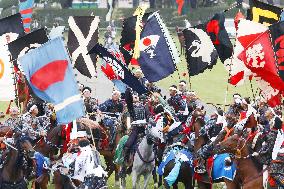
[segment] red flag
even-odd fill
[[[239,11],[236,15],[234,19],[234,22],[236,30],[238,30],[238,24],[241,19],[245,19],[245,17],[242,13],[242,12]]]
[[[284,90],[284,83],[277,73],[276,65],[276,61],[274,57],[274,53],[270,39],[269,35],[270,35],[268,31],[261,33],[254,35],[254,39],[252,41],[250,37],[250,36],[240,39],[239,37],[239,40],[245,48],[242,52],[238,57],[241,61],[242,60],[249,69],[258,76],[265,81],[267,81],[272,87],[281,91]]]

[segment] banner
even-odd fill
[[[24,28],[26,33],[29,33],[31,31],[30,28],[31,23],[32,19],[32,14],[33,10],[34,0],[20,0],[19,7],[19,11],[21,14],[23,22]]]

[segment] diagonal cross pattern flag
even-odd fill
[[[128,69],[125,65],[112,54],[105,48],[100,44],[96,44],[89,52],[89,54],[94,54],[99,55],[102,59],[110,64],[112,68],[115,73],[120,79],[123,82],[133,89],[135,91],[141,95],[142,94],[144,94],[148,92],[146,88],[140,82]]]
[[[84,116],[84,112],[83,101],[79,92],[78,87],[73,74],[72,69],[71,62],[68,53],[64,46],[64,43],[60,37],[49,41],[40,47],[29,52],[23,56],[18,59],[24,71],[26,77],[35,95],[43,100],[51,103],[55,105],[56,116],[59,124],[65,124],[69,123],[78,118]]]
[[[193,28],[189,28],[184,30],[183,32],[185,40],[186,56],[187,63],[189,71],[189,75],[192,76],[197,75],[207,69],[212,69],[213,67],[217,62],[218,56],[217,52],[210,38],[204,30],[194,27]]]
[[[155,82],[160,80],[172,74],[175,70],[176,64],[180,61],[177,49],[170,35],[168,30],[158,12],[155,12],[151,15],[150,15],[141,33],[141,37],[139,47],[140,51],[140,56],[138,59],[138,61],[146,79],[150,82]]]
[[[73,17],[69,17],[68,22],[70,29],[69,29],[67,46],[69,51],[71,55],[74,66],[81,74],[86,76],[90,78],[96,76],[96,66],[97,57],[94,55],[87,55],[88,51],[92,48],[92,46],[98,42],[98,27],[100,20],[98,16],[94,17],[95,16],[77,16]]]
[[[19,7],[19,12],[21,13],[24,27],[26,33],[29,33],[31,31],[30,28],[31,23],[32,19],[30,18],[32,18],[32,14],[33,10],[34,0],[20,0]]]
[[[260,23],[265,25],[268,26],[279,21],[280,21],[282,9],[279,7],[275,6],[256,0],[251,0],[249,1],[250,5],[250,9],[248,9],[247,14],[247,19],[252,21]]]
[[[0,74],[0,101],[7,101],[15,99],[15,87],[14,85],[12,63],[10,62],[10,58],[7,44],[15,40],[19,37],[24,35],[24,31],[20,13],[11,16],[4,18],[0,20]]]

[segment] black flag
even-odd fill
[[[284,21],[277,23],[270,26],[269,29],[271,34],[272,42],[274,49],[277,62],[276,68],[278,69],[278,73],[282,80],[284,81]]]
[[[82,74],[90,78],[96,76],[96,63],[97,59],[95,55],[87,55],[88,51],[92,48],[92,46],[98,42],[98,25],[100,21],[99,17],[89,16],[77,16],[73,17],[69,17],[68,21],[70,29],[69,29],[67,46],[72,58],[73,63],[75,68]]]
[[[39,29],[24,36],[8,44],[8,47],[10,52],[12,56],[12,60],[16,60],[20,57],[27,53],[27,52],[40,46],[48,41],[48,37],[47,37],[45,29]]]
[[[268,26],[279,21],[280,22],[282,9],[279,7],[275,6],[265,3],[261,2],[257,0],[250,0],[250,9],[248,9],[247,14],[247,19],[252,21],[264,24]]]
[[[131,63],[133,52],[134,47],[136,38],[136,33],[135,29],[137,18],[137,16],[131,16],[133,17],[126,18],[123,22],[123,26],[121,34],[120,45],[120,50],[124,57],[125,61],[127,65],[130,63]],[[153,14],[151,13],[145,13],[142,19],[143,26],[144,25],[145,25],[150,14]]]
[[[117,75],[121,78],[121,81],[128,85],[130,87],[135,91],[140,94],[140,95],[148,92],[147,90],[134,75],[130,72],[126,66],[105,48],[100,44],[96,44],[88,53],[89,54],[99,55],[100,57],[111,64],[112,68],[116,74]]]
[[[190,29],[185,29],[183,32],[185,40],[186,56],[187,63],[189,71],[189,75],[192,76],[197,75],[207,69],[212,69],[213,66],[217,63],[218,55],[216,50],[210,38],[207,34],[203,29],[195,28],[188,28]]]
[[[209,21],[204,25],[198,25],[202,27],[203,27],[204,31],[206,31],[209,36],[210,36],[211,40],[215,47],[218,53],[220,59],[224,64],[225,60],[226,60],[232,56],[233,50],[233,46],[230,40],[227,32],[224,25],[225,20],[225,16],[224,13],[216,13],[210,21]]]
[[[22,21],[21,14],[19,13],[2,19],[0,21],[0,43],[1,45],[5,45],[24,35],[25,34]]]

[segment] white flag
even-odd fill
[[[14,100],[15,98],[15,89],[13,77],[13,72],[12,63],[8,60],[10,60],[9,54],[8,47],[7,45],[0,47],[0,101],[7,101]]]

